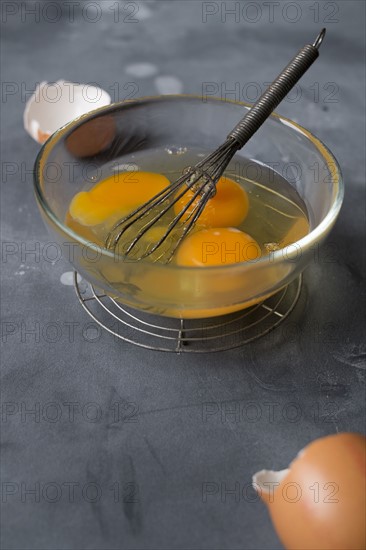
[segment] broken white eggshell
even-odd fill
[[[38,84],[35,91],[26,104],[23,119],[25,129],[32,138],[42,145],[55,131],[74,119],[93,110],[111,104],[111,97],[106,91],[96,86],[85,84],[78,84],[61,80],[54,83],[42,82]]]

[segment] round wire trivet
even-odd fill
[[[242,346],[266,334],[280,324],[292,311],[300,295],[302,280],[301,276],[275,294],[262,302],[244,310],[222,316],[203,319],[196,319],[186,320],[160,316],[132,309],[124,306],[105,294],[98,292],[89,282],[79,278],[78,274],[74,271],[74,284],[77,296],[82,306],[95,322],[110,333],[116,338],[141,347],[160,351],[182,353],[182,352],[201,353],[223,351]]]

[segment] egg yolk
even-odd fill
[[[85,226],[92,226],[101,224],[110,218],[112,219],[122,217],[152,198],[170,184],[169,180],[164,176],[160,174],[140,171],[128,171],[130,172],[117,173],[100,182],[88,191],[79,192],[73,199],[70,205],[69,212],[73,219]]]
[[[224,227],[237,226],[241,224],[247,215],[249,206],[249,202],[247,194],[238,183],[226,177],[221,177],[216,186],[216,193],[214,197],[209,199],[197,222],[200,226],[213,227]],[[175,205],[174,210],[176,215],[180,212],[194,196],[193,190],[188,190],[178,201]],[[182,219],[185,220],[197,205],[200,199],[199,195],[187,210]]]
[[[261,250],[257,242],[249,235],[235,228],[221,228],[203,229],[193,233],[183,240],[176,253],[176,260],[178,265],[185,266],[196,266],[200,267],[211,266],[218,266],[259,259],[261,255]]]

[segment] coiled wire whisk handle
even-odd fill
[[[227,137],[233,138],[237,141],[239,150],[249,140],[299,80],[317,58],[319,54],[318,49],[323,40],[326,30],[327,29],[323,28],[312,45],[307,45],[303,47],[267,89],[241,120]]]

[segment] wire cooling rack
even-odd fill
[[[300,295],[302,279],[300,277],[266,300],[249,308],[228,315],[203,319],[186,320],[159,316],[126,307],[107,295],[102,293],[74,272],[74,284],[77,296],[82,306],[95,322],[106,330],[117,339],[145,348],[166,352],[185,353],[204,353],[228,350],[242,346],[266,334],[280,324],[292,311]]]

